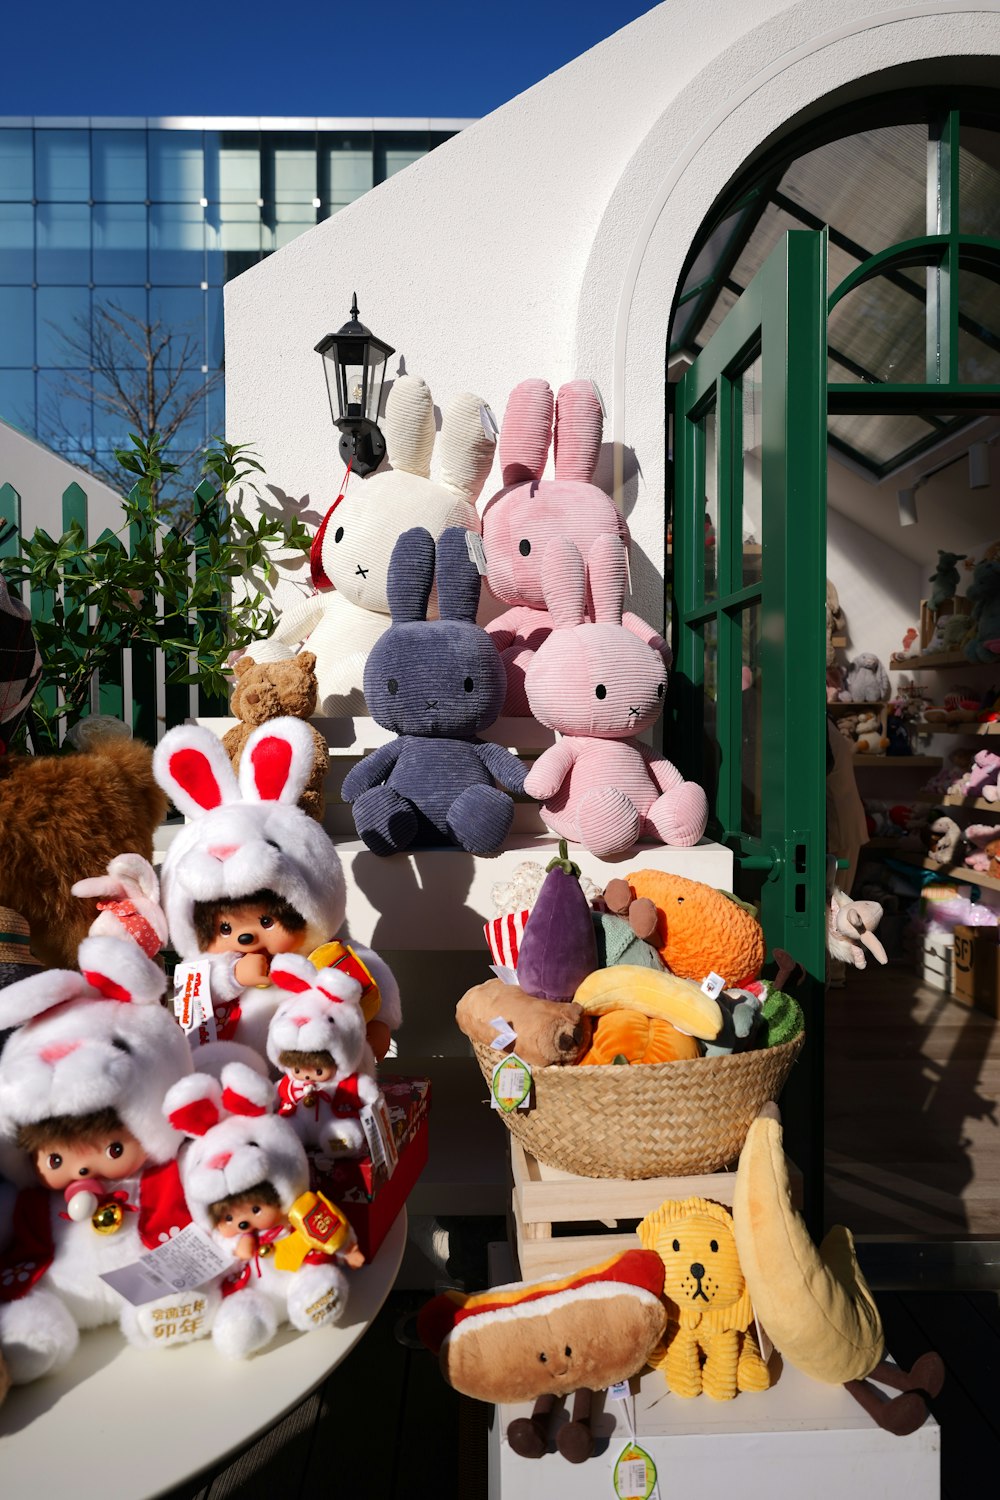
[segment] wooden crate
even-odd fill
[[[735,1171],[680,1177],[663,1177],[641,1180],[583,1178],[540,1163],[509,1135],[511,1178],[511,1241],[521,1278],[528,1279],[572,1271],[627,1249],[640,1247],[634,1224],[666,1200],[701,1196],[731,1207],[736,1179]],[[801,1173],[790,1164],[793,1201],[801,1205]],[[576,1229],[567,1233],[553,1233],[557,1226]]]

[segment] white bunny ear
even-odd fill
[[[167,793],[178,810],[187,816],[197,818],[223,804],[240,801],[240,792],[227,754],[219,739],[209,731],[198,726],[183,725],[168,731],[155,750],[153,758],[153,773],[158,784]]]
[[[330,966],[318,972],[315,981],[315,989],[328,1000],[334,1003],[360,1001],[362,991],[359,981],[335,966]]]
[[[269,721],[257,728],[247,740],[240,760],[239,785],[244,800],[251,802],[277,802],[294,805],[302,794],[313,767],[314,744],[310,728],[304,721],[289,716]]]
[[[586,572],[583,560],[576,546],[567,537],[555,536],[548,542],[543,555],[541,576],[543,596],[556,629],[569,629],[584,622],[586,611]]]
[[[269,971],[269,976],[273,984],[286,991],[294,993],[302,993],[315,987],[318,975],[315,967],[308,959],[300,955],[290,953],[275,956]]]
[[[114,857],[108,864],[108,875],[124,884],[127,882],[133,884],[141,895],[153,902],[159,902],[159,881],[157,873],[149,861],[137,853],[127,852]]]
[[[35,1019],[58,1005],[81,998],[94,999],[95,995],[81,974],[74,971],[46,970],[14,983],[0,992],[0,1030],[9,1029]]]
[[[275,1094],[274,1086],[268,1078],[264,1077],[242,1062],[233,1062],[223,1068],[221,1076],[223,1108],[231,1114],[248,1117],[256,1117],[269,1113],[273,1107]]]
[[[77,952],[82,976],[103,998],[138,1004],[155,1004],[165,989],[166,979],[164,972],[134,943],[107,937],[94,936],[83,939]]]
[[[621,539],[614,533],[604,533],[595,539],[588,555],[588,568],[590,588],[593,601],[595,622],[621,623],[625,591],[626,576],[625,553]]]
[[[180,1080],[169,1089],[164,1097],[163,1112],[170,1125],[177,1131],[192,1138],[202,1136],[221,1120],[222,1113],[222,1090],[218,1081],[205,1073],[194,1073]]]

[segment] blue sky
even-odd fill
[[[653,7],[649,0],[444,0],[384,0],[380,3],[275,4],[273,0],[168,0],[150,5],[132,0],[17,0],[5,9],[3,42],[6,55],[0,111],[4,115],[85,115],[480,116],[491,111]]]

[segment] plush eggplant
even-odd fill
[[[589,904],[579,881],[580,868],[569,859],[567,843],[561,840],[558,854],[546,868],[546,876],[525,926],[518,959],[517,974],[520,987],[532,995],[549,1000],[571,1001],[581,982],[598,967],[598,953]]]

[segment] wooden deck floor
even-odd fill
[[[826,1053],[826,1222],[846,1222],[857,1234],[1000,1237],[1000,1027],[995,1020],[921,984],[914,972],[899,965],[850,973],[844,988],[827,992]]]

